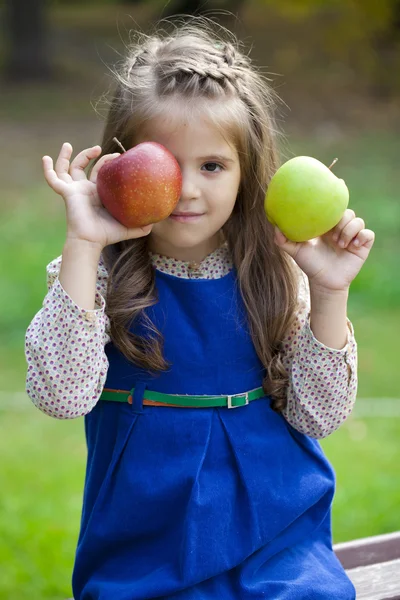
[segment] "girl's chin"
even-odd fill
[[[218,248],[220,244],[220,240],[218,235],[214,236],[210,239],[209,237],[195,236],[193,231],[184,232],[180,233],[176,232],[173,236],[166,236],[157,234],[153,229],[149,236],[149,248],[152,252],[176,258],[178,260],[194,260],[190,258],[179,257],[187,250],[193,250],[197,249],[202,255],[206,256]]]

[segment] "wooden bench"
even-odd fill
[[[336,554],[354,585],[357,593],[357,600],[400,600],[400,531],[393,533],[355,540],[335,545],[334,550]]]

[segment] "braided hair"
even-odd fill
[[[189,51],[182,53],[176,39],[169,39],[162,41],[158,39],[150,41],[149,48],[142,49],[133,59],[128,70],[128,77],[132,75],[133,69],[148,65],[153,61],[154,74],[157,80],[159,95],[170,94],[179,90],[187,93],[190,89],[193,95],[200,93],[213,98],[216,94],[216,88],[212,86],[213,81],[218,83],[224,91],[234,93],[237,80],[245,76],[249,62],[245,56],[238,54],[234,47],[231,43],[215,43],[211,49],[200,45],[194,36],[188,36],[178,41],[185,43]]]

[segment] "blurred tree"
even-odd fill
[[[239,11],[245,0],[216,0],[212,1],[208,0],[179,0],[175,2],[166,2],[163,13],[167,16],[187,14],[188,15],[198,15],[210,12],[210,14],[213,10],[220,9],[225,10],[235,14]]]
[[[283,51],[288,62],[292,61],[293,73],[298,67],[299,61],[313,65],[319,63],[319,68],[324,69],[328,64],[339,70],[346,70],[348,79],[369,82],[371,92],[400,89],[400,78],[396,75],[400,68],[400,0],[323,0],[262,0],[277,20],[275,26],[279,29],[284,24],[289,42]],[[290,73],[290,65],[285,63],[286,75]]]
[[[46,35],[45,0],[6,0],[5,20],[9,39],[8,53],[5,66],[5,76],[8,81],[22,82],[27,81],[50,79],[52,74],[46,48]]]
[[[394,74],[399,72],[400,64],[400,0],[394,0],[392,4],[391,18],[386,29],[378,34],[373,41],[373,46],[378,57],[380,57],[380,68],[377,70],[375,79],[371,87],[371,91],[377,96],[382,98],[389,97],[394,88],[400,89],[400,80],[399,76],[394,76]]]

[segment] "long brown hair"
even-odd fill
[[[102,143],[102,154],[117,152],[119,148],[114,141],[114,136],[127,148],[132,147],[135,134],[146,121],[162,110],[171,99],[183,98],[186,105],[207,110],[211,118],[217,113],[211,108],[217,104],[226,107],[226,123],[219,112],[214,122],[233,139],[240,157],[241,181],[234,210],[222,231],[230,249],[238,275],[239,288],[247,310],[250,333],[258,355],[266,370],[263,386],[265,393],[272,397],[274,410],[281,411],[286,405],[288,375],[282,363],[281,342],[294,317],[298,291],[298,278],[291,259],[274,244],[274,232],[264,213],[264,197],[270,179],[278,167],[277,132],[273,114],[278,99],[268,82],[251,63],[234,36],[221,27],[217,33],[213,24],[201,16],[175,27],[171,34],[161,31],[149,36],[141,34],[129,48],[128,55],[120,70],[116,70],[117,86],[110,106]],[[163,338],[143,310],[157,302],[154,271],[148,250],[148,238],[144,237],[106,246],[102,254],[109,273],[107,293],[107,313],[110,319],[112,341],[127,359],[152,371],[166,370],[169,366],[163,356]],[[144,320],[150,335],[144,339],[128,331],[135,320]]]

